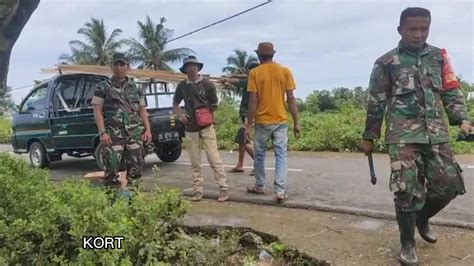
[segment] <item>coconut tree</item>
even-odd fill
[[[119,39],[119,35],[122,33],[122,29],[114,29],[109,35],[106,27],[103,21],[92,17],[90,21],[85,23],[77,32],[85,38],[85,42],[78,40],[73,40],[69,42],[71,50],[71,55],[67,54],[63,54],[58,58],[66,63],[81,64],[86,64],[109,65],[112,59],[112,55],[126,43],[124,39]]]
[[[223,72],[230,74],[246,74],[248,69],[248,66],[253,63],[258,63],[258,59],[254,56],[250,55],[250,57],[247,52],[243,50],[235,49],[234,54],[228,57],[227,60],[227,66],[222,69]]]
[[[223,72],[229,74],[246,74],[250,65],[254,63],[258,63],[258,59],[254,56],[250,55],[250,57],[247,52],[243,50],[235,49],[233,54],[227,58],[227,66],[222,69]],[[224,87],[225,91],[230,91],[235,96],[242,96],[243,91],[241,90],[244,88],[233,86],[225,85]]]
[[[138,39],[132,38],[126,42],[130,46],[129,53],[131,56],[131,62],[137,65],[138,68],[159,70],[174,71],[169,65],[168,63],[180,62],[187,56],[194,54],[194,51],[188,48],[178,48],[167,50],[165,49],[168,41],[172,38],[174,31],[165,27],[166,18],[162,17],[160,20],[159,24],[155,24],[148,15],[145,22],[138,21]]]

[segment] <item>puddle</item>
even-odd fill
[[[354,227],[362,230],[371,231],[375,231],[381,227],[384,223],[380,221],[372,220],[364,220],[352,224]]]
[[[189,214],[185,217],[184,221],[186,225],[187,224],[195,226],[213,225],[234,226],[242,226],[248,220],[244,219],[230,216],[226,217],[217,217],[205,215],[197,214]]]

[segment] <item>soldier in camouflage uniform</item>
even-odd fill
[[[105,186],[112,188],[116,188],[120,186],[119,177],[119,171],[123,170],[127,170],[127,176],[128,186],[136,186],[140,180],[142,175],[143,161],[143,145],[142,141],[150,143],[152,138],[146,105],[144,96],[135,83],[126,76],[130,68],[128,59],[123,53],[116,53],[113,57],[113,63],[112,67],[113,75],[111,79],[101,82],[97,87],[92,101],[96,122],[100,136],[101,143],[104,145],[102,152],[103,163],[105,168]]]
[[[376,60],[371,75],[369,89],[369,98],[365,130],[361,147],[366,155],[372,152],[374,139],[380,138],[382,122],[385,114],[387,127],[385,139],[388,145],[391,162],[390,190],[394,193],[394,200],[397,220],[399,227],[401,246],[400,260],[404,263],[417,263],[414,233],[415,225],[423,239],[430,243],[434,243],[438,240],[429,225],[429,219],[441,210],[458,195],[466,194],[461,168],[455,160],[449,142],[448,128],[444,121],[442,106],[445,108],[450,125],[459,125],[463,133],[467,134],[474,129],[468,119],[464,99],[453,71],[446,50],[435,47],[426,43],[431,19],[430,11],[422,8],[407,8],[401,14],[398,30],[402,38],[398,46]]]

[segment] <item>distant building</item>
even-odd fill
[[[474,102],[474,92],[468,92],[467,97],[466,101],[467,100],[468,101],[473,100]]]

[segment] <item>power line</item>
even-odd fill
[[[11,91],[15,91],[18,90],[23,89],[34,86],[36,84],[29,84],[31,85],[26,85],[24,86],[11,89]]]
[[[195,33],[200,31],[218,24],[228,20],[235,17],[239,16],[252,10],[260,7],[270,3],[273,1],[271,0],[267,0],[267,1],[263,3],[248,9],[236,14],[226,18],[213,23],[198,29],[185,34],[172,39],[167,41],[165,44],[177,40]]]
[[[182,35],[167,41],[165,44],[166,44],[171,42],[185,37],[203,30],[221,23],[230,19],[234,18],[250,11],[256,9],[272,2],[274,0],[267,0],[267,1],[256,6],[250,8],[238,13],[226,18],[213,23]],[[19,90],[34,86],[36,84],[32,84],[24,86],[15,88],[10,91],[13,91]]]

